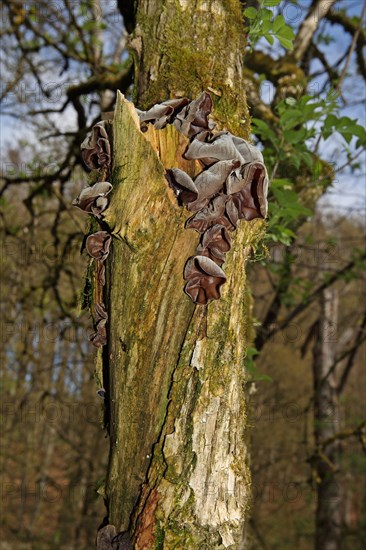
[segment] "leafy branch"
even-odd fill
[[[284,48],[288,50],[292,50],[295,36],[293,29],[288,25],[286,23],[282,14],[273,17],[273,12],[269,8],[278,6],[282,0],[261,0],[259,4],[259,10],[253,7],[249,7],[244,10],[245,17],[250,21],[250,25],[246,30],[249,41],[252,47],[256,44],[261,37],[265,38],[270,45],[274,44],[276,38]]]

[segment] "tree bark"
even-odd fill
[[[109,521],[120,531],[129,530],[135,549],[242,549],[244,544],[250,496],[245,359],[246,350],[252,339],[251,298],[245,275],[245,260],[263,234],[263,222],[241,222],[224,266],[227,277],[221,299],[205,307],[195,306],[184,293],[183,269],[188,257],[194,254],[199,235],[183,227],[188,214],[180,208],[165,179],[165,168],[180,167],[192,176],[202,169],[195,163],[181,158],[188,142],[171,126],[159,131],[151,127],[142,134],[134,107],[119,94],[113,124],[114,144],[113,195],[105,218],[114,236],[107,267],[107,304],[109,316],[108,346],[104,354],[104,376],[109,395],[110,458],[106,486]],[[215,112],[221,125],[246,137],[249,127],[241,69],[243,35],[239,1],[169,0],[165,3],[142,0],[137,14],[138,28],[132,42],[137,49],[140,69],[137,94],[139,105],[145,107],[179,93],[192,97],[210,87],[215,92]],[[181,55],[181,74],[191,75],[189,81],[171,70],[177,55]],[[229,39],[218,43],[221,29],[226,29]]]
[[[340,431],[339,404],[334,371],[333,367],[335,359],[338,302],[335,287],[324,289],[321,300],[321,314],[318,325],[318,332],[314,350],[313,370],[314,386],[314,431],[315,443],[318,450],[315,466],[316,472],[317,505],[316,516],[315,550],[339,550],[341,546],[341,536],[343,520],[342,497],[342,489],[337,475],[341,450],[340,441],[335,440],[324,448],[323,442],[331,438]]]

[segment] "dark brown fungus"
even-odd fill
[[[263,158],[262,154],[259,149],[242,138],[235,136],[231,135],[234,144],[237,150],[243,158],[243,163],[245,164],[251,162],[258,161],[263,163]]]
[[[99,231],[95,233],[88,236],[86,240],[86,249],[88,253],[91,257],[95,259],[104,261],[108,255],[111,242],[111,235],[106,231]]]
[[[184,97],[185,98],[180,98],[169,100],[160,104],[155,105],[147,111],[141,111],[137,109],[137,112],[139,116],[141,125],[141,130],[146,131],[148,122],[152,123],[156,129],[160,129],[164,128],[167,124],[171,122],[176,113],[184,107],[189,103],[189,99]]]
[[[185,158],[191,160],[198,159],[206,165],[210,165],[218,161],[231,160],[239,160],[241,165],[244,161],[242,156],[234,144],[232,135],[225,132],[217,134],[214,136],[207,132],[197,135],[190,144],[184,155]]]
[[[195,303],[203,305],[220,297],[220,288],[227,278],[220,266],[224,263],[225,255],[232,247],[229,232],[235,230],[240,219],[250,220],[267,216],[267,205],[268,177],[261,152],[247,141],[228,132],[211,132],[216,125],[208,119],[212,108],[211,95],[204,91],[196,100],[181,98],[171,100],[155,105],[147,111],[138,111],[142,131],[146,130],[149,123],[159,130],[172,123],[179,132],[192,140],[183,157],[189,160],[199,160],[205,169],[194,180],[182,170],[174,168],[167,171],[166,177],[180,204],[195,214],[186,221],[185,227],[194,229],[202,235],[197,251],[198,255],[189,259],[184,269],[185,291]],[[91,135],[82,143],[82,154],[87,166],[92,169],[110,165],[110,146],[104,121],[94,126]],[[83,190],[73,204],[83,210],[92,213],[100,219],[108,204],[108,196],[113,186],[108,182],[100,182]],[[96,259],[96,281],[102,287],[105,283],[105,268],[104,261],[108,254],[112,237],[104,230],[87,237],[86,247],[89,254]],[[95,332],[90,339],[96,347],[106,344],[106,325],[108,317],[103,303],[96,303],[95,308]],[[128,534],[123,534],[127,545],[122,547],[123,537],[116,535],[112,543],[113,548],[131,548]]]
[[[208,116],[211,112],[212,108],[212,100],[210,94],[203,92],[197,99],[191,102],[177,114],[173,122],[174,125],[180,133],[190,138],[204,130],[210,130],[214,128],[215,124],[208,120]]]
[[[172,107],[163,103],[154,105],[150,110],[146,111],[141,111],[137,110],[140,120],[141,130],[146,131],[148,122],[152,123],[156,129],[160,129],[164,128],[167,124],[170,117],[173,114],[174,110]]]
[[[173,190],[177,198],[179,204],[183,205],[196,200],[198,195],[198,192],[195,184],[187,173],[182,170],[174,168],[166,171],[166,178],[170,186]]]
[[[257,218],[265,218],[267,214],[267,201],[268,179],[267,173],[264,164],[259,162],[255,162],[244,166],[242,172],[242,178],[234,182],[231,178],[227,185],[227,190],[232,199],[232,206],[236,208],[238,215],[238,219],[244,219],[248,221]]]
[[[111,157],[111,149],[107,131],[106,130],[106,121],[101,121],[94,125],[90,134],[86,138],[81,145],[82,158],[87,167],[92,170],[101,168],[110,165]]]
[[[228,231],[223,225],[215,224],[202,235],[201,242],[197,249],[197,254],[207,256],[221,266],[224,262],[225,258],[225,253],[231,249],[231,239]]]
[[[187,282],[184,289],[186,294],[190,297],[193,302],[202,305],[206,305],[209,301],[221,298],[220,297],[220,289],[226,280],[226,276],[223,270],[212,260],[206,256],[199,255],[189,259],[186,264],[184,271],[184,278]]]
[[[115,526],[110,524],[105,526],[98,531],[97,536],[96,546],[97,550],[113,550],[112,541],[116,537],[117,533]]]
[[[96,331],[90,336],[90,340],[95,347],[100,347],[105,345],[107,341],[106,322],[107,324],[108,316],[103,303],[94,303],[95,319],[95,325]]]
[[[226,225],[230,231],[237,229],[237,223],[239,220],[239,216],[238,211],[233,201],[232,196],[228,196],[225,206],[225,213],[226,217],[229,221],[229,226]]]
[[[210,201],[207,206],[199,211],[193,216],[188,219],[185,224],[185,228],[190,229],[194,229],[200,233],[204,233],[209,228],[216,224],[221,224],[231,230],[235,228],[226,213],[226,202],[230,199],[225,195],[219,195]]]
[[[219,192],[223,190],[224,185],[231,172],[240,166],[240,162],[236,160],[226,160],[217,162],[213,165],[199,174],[195,180],[194,183],[197,189],[198,193],[197,199],[187,205],[188,210],[195,212],[206,206],[211,198]]]
[[[111,183],[107,182],[97,182],[93,186],[84,188],[81,192],[78,198],[74,199],[72,203],[75,206],[89,213],[93,213],[96,217],[100,218],[103,211],[107,208],[108,204],[108,199],[106,198],[112,189]]]

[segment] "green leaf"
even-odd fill
[[[286,38],[284,38],[281,36],[276,35],[277,38],[281,44],[285,49],[291,50],[293,49],[293,45],[292,41]]]
[[[299,109],[293,108],[291,108],[286,111],[280,116],[280,124],[282,128],[286,130],[290,129],[294,127],[300,123],[303,122],[303,113]],[[290,99],[295,99],[293,98],[287,98]],[[296,99],[295,102],[296,104]]]
[[[272,129],[271,129],[267,123],[260,119],[254,118],[252,118],[252,123],[254,126],[258,131],[253,133],[258,133],[264,137],[270,139],[275,146],[278,140],[278,139],[276,135]]]
[[[292,189],[293,185],[293,184],[291,181],[291,180],[283,178],[277,178],[273,179],[271,184],[273,188],[274,187],[283,188]]]
[[[272,35],[268,34],[267,35],[266,33],[265,38],[271,46],[272,45],[274,44],[274,39]]]
[[[262,35],[266,37],[267,39],[268,32],[271,30],[272,26],[271,21],[269,20],[264,20],[262,26]]]
[[[293,40],[295,36],[294,32],[292,28],[286,24],[282,26],[281,25],[280,31],[278,34],[284,38],[286,38],[292,40]]]
[[[264,0],[264,4],[262,4],[266,7],[274,7],[280,4],[281,0]]]
[[[263,21],[268,21],[272,19],[272,15],[273,15],[271,10],[265,9],[261,9],[259,12],[259,18]]]
[[[247,18],[252,20],[256,18],[258,13],[258,11],[253,7],[249,7],[244,10],[244,14]]]
[[[286,226],[278,225],[276,227],[279,232],[280,232],[287,236],[294,238],[296,238],[296,234],[290,229],[285,227]]]
[[[308,167],[310,169],[312,169],[313,168],[314,160],[312,156],[309,152],[305,151],[301,153],[301,157],[302,159]]]
[[[332,114],[331,114],[327,116],[324,123],[324,127],[327,129],[329,129],[336,126],[338,123],[338,117]]]
[[[307,133],[306,128],[302,127],[298,130],[288,130],[284,131],[284,137],[287,143],[294,144],[301,142],[304,142]]]
[[[273,29],[274,33],[276,33],[286,24],[283,15],[278,15],[274,20],[273,25]]]

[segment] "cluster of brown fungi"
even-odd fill
[[[108,316],[103,299],[103,288],[105,284],[105,261],[109,253],[112,236],[107,231],[101,230],[87,237],[85,245],[87,252],[96,262],[96,278],[97,290],[95,294],[94,313],[95,331],[89,338],[96,348],[105,345],[107,341],[106,325]],[[98,170],[104,179],[109,176],[111,163],[111,148],[106,128],[107,122],[101,121],[94,126],[91,133],[84,141],[81,146],[83,161],[90,170]],[[84,188],[78,197],[73,201],[73,205],[88,213],[92,214],[101,223],[103,219],[103,213],[109,202],[108,196],[112,189],[112,184],[107,181],[100,181],[89,187]]]
[[[142,131],[146,128],[147,123],[151,123],[158,129],[164,128],[167,124],[173,124],[177,130],[191,140],[183,156],[189,160],[198,160],[204,169],[193,179],[185,172],[176,168],[167,171],[167,179],[180,204],[195,214],[186,221],[185,228],[196,230],[201,236],[196,256],[188,259],[184,270],[185,291],[195,304],[204,305],[210,301],[220,298],[220,289],[227,279],[222,267],[225,260],[225,253],[231,249],[231,240],[230,233],[236,229],[239,220],[243,219],[248,221],[257,218],[265,218],[267,214],[267,200],[268,178],[262,155],[258,149],[243,139],[228,132],[213,132],[214,124],[208,118],[212,108],[212,101],[208,92],[203,92],[199,98],[193,101],[183,98],[171,100],[154,106],[146,112],[139,111]]]
[[[231,248],[231,233],[236,229],[239,221],[267,217],[267,203],[268,178],[262,155],[258,149],[243,139],[228,132],[214,132],[214,124],[209,118],[212,108],[211,96],[205,91],[195,100],[180,98],[171,100],[155,105],[147,111],[138,111],[141,131],[147,131],[147,124],[153,124],[155,128],[162,129],[169,123],[191,140],[183,156],[189,160],[199,160],[203,170],[193,179],[185,172],[175,167],[167,171],[166,177],[180,204],[193,214],[186,222],[185,228],[196,230],[201,236],[196,255],[188,259],[184,269],[185,291],[194,303],[201,305],[220,298],[220,289],[227,279],[222,267],[225,260],[225,255]],[[97,292],[98,300],[94,305],[95,331],[91,336],[92,343],[98,348],[106,343],[106,325],[108,317],[103,300],[103,287],[105,283],[105,262],[111,245],[111,235],[104,229],[88,236],[86,240],[86,251],[96,262],[96,279],[101,291]],[[111,164],[111,150],[106,121],[101,121],[94,126],[91,133],[82,144],[82,157],[87,167],[98,172],[104,180],[109,176]],[[103,213],[108,205],[112,184],[107,181],[101,181],[82,190],[78,198],[72,202],[75,206],[95,216],[102,225]]]

